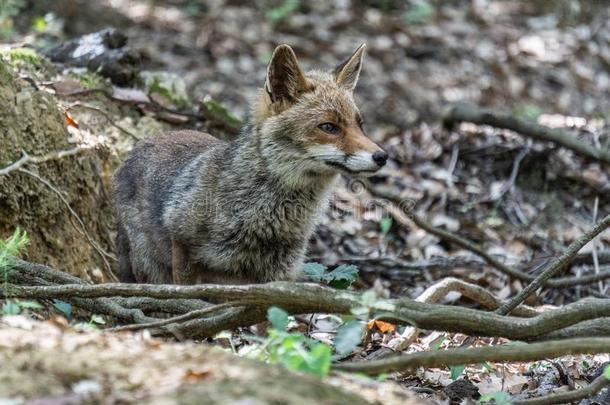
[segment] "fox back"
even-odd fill
[[[319,217],[324,211],[332,185],[340,174],[372,174],[385,164],[388,155],[364,135],[362,119],[353,98],[353,91],[359,76],[364,50],[363,45],[345,62],[331,72],[315,71],[303,73],[290,46],[280,45],[274,52],[269,65],[265,84],[251,108],[251,118],[233,141],[223,142],[207,134],[194,131],[169,132],[138,142],[114,177],[115,204],[118,221],[117,248],[122,281],[131,282],[190,284],[200,282],[241,283],[294,279],[301,265],[307,244]]]

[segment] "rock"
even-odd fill
[[[109,78],[115,85],[124,86],[133,83],[141,69],[142,53],[127,46],[127,37],[119,31],[113,28],[108,28],[66,42],[50,50],[46,55],[53,61],[76,67],[84,67],[103,76]]]

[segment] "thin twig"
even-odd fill
[[[81,229],[75,228],[84,235],[89,244],[99,255],[103,261],[107,269],[109,277],[113,281],[118,281],[114,275],[111,266],[107,259],[108,257],[116,262],[116,258],[103,250],[88,233],[84,223],[78,214],[74,210],[59,190],[48,181],[37,174],[24,168],[18,168],[17,170],[34,178],[41,182],[57,195],[67,208],[68,210],[78,223]]]
[[[404,354],[394,356],[383,359],[364,362],[354,362],[337,364],[332,367],[338,371],[361,372],[368,374],[376,374],[390,372],[412,372],[419,367],[433,368],[469,364],[479,364],[487,361],[494,362],[508,361],[515,362],[523,362],[558,357],[566,355],[606,353],[610,347],[610,338],[604,337],[602,338],[583,338],[514,345],[499,345],[475,348],[461,348]]]
[[[514,405],[545,405],[562,404],[575,402],[586,398],[590,398],[605,387],[610,385],[610,379],[606,378],[604,374],[602,374],[585,387],[573,391],[551,394],[543,397],[520,400],[513,400],[510,402]]]
[[[565,252],[559,257],[549,264],[547,268],[522,290],[511,300],[507,303],[501,306],[496,312],[503,315],[507,314],[526,299],[529,295],[542,286],[552,277],[566,266],[584,245],[588,243],[600,233],[610,226],[610,215],[608,215],[598,224],[568,246]]]
[[[82,102],[75,102],[66,107],[66,112],[77,107],[86,109],[97,112],[105,118],[109,124],[116,128],[127,135],[131,137],[135,140],[141,140],[134,133],[115,123],[111,116],[105,111],[100,108],[93,106],[81,103]]]
[[[440,238],[445,241],[456,245],[472,252],[479,256],[488,264],[503,273],[520,280],[529,282],[534,281],[536,277],[509,266],[503,263],[488,253],[481,247],[465,238],[451,232],[432,226],[421,218],[412,212],[404,212],[400,207],[400,199],[386,192],[382,192],[372,186],[368,189],[375,195],[381,198],[389,200],[385,204],[386,208],[392,217],[402,226],[409,227],[409,222],[404,218],[406,217],[418,227]],[[577,285],[591,284],[610,277],[610,270],[605,270],[595,274],[576,277],[563,277],[544,281],[546,286],[557,288],[571,287]]]
[[[33,163],[37,164],[46,162],[52,160],[60,159],[64,157],[71,156],[75,155],[84,151],[94,149],[91,147],[85,147],[79,146],[72,149],[52,152],[41,156],[32,156],[28,154],[24,151],[21,158],[9,165],[1,169],[0,170],[0,175],[5,175],[11,172],[19,169],[23,166],[29,163]]]

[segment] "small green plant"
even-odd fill
[[[331,348],[325,344],[309,338],[300,333],[288,333],[286,329],[290,321],[288,313],[277,307],[271,307],[268,311],[267,316],[273,327],[269,329],[267,338],[263,344],[261,350],[261,354],[263,358],[273,363],[278,363],[291,370],[312,374],[322,377],[326,376],[330,370],[331,358]]]
[[[40,57],[36,51],[30,48],[14,48],[9,50],[5,53],[11,65],[15,66],[20,65],[29,65],[35,67],[40,67]]]
[[[53,299],[53,306],[67,318],[70,319],[72,314],[72,308],[71,304],[62,300],[55,299],[54,301]]]
[[[485,403],[493,401],[497,405],[511,405],[511,403],[509,399],[510,397],[508,393],[504,392],[495,392],[497,393],[487,394],[482,396],[479,400],[481,403]]]
[[[36,309],[40,309],[45,307],[36,301],[30,300],[7,299],[2,306],[2,315],[16,315],[20,314],[25,310]]]
[[[17,227],[14,232],[9,238],[4,241],[0,239],[0,270],[4,269],[11,264],[16,256],[26,247],[29,242],[26,232]],[[6,277],[7,273],[3,272]]]
[[[420,24],[424,22],[430,18],[434,13],[434,8],[431,4],[423,0],[419,1],[419,0],[411,4],[405,13],[403,18],[406,23],[410,25],[415,24]]]
[[[6,296],[10,293],[8,290],[8,273],[7,269],[12,263],[16,255],[28,245],[28,238],[26,233],[17,228],[9,238],[4,241],[0,239],[0,274],[2,278],[4,293]],[[21,313],[22,310],[28,308],[33,308],[40,304],[34,301],[24,301],[8,299],[2,304],[2,314],[7,315],[15,315]]]
[[[610,380],[610,365],[606,366],[606,367],[604,371],[604,376],[608,379]]]
[[[181,77],[177,75],[165,72],[142,72],[140,75],[149,94],[158,94],[164,97],[179,108],[184,108],[190,104],[190,100],[187,93],[185,84]]]
[[[302,271],[309,276],[311,280],[318,282],[323,282],[336,289],[345,289],[358,279],[359,272],[357,267],[353,265],[340,265],[331,271],[327,273],[327,267],[321,263],[313,262],[303,264]]]
[[[385,217],[381,219],[380,224],[380,230],[381,234],[383,237],[387,236],[391,228],[392,224],[392,218],[390,217]]]
[[[74,328],[77,330],[95,330],[99,329],[99,325],[103,325],[107,323],[101,315],[93,314],[88,322],[81,322],[74,324]]]
[[[450,367],[451,377],[452,380],[454,381],[458,379],[462,374],[465,370],[466,366],[464,365],[456,365]]]
[[[346,322],[338,328],[334,343],[336,353],[340,356],[344,356],[350,354],[354,349],[362,340],[365,330],[365,322],[358,320],[351,320]]]
[[[300,4],[300,0],[284,0],[282,4],[277,7],[270,9],[265,12],[266,19],[273,23],[279,22],[285,19],[291,15],[295,11],[299,8]]]
[[[79,81],[80,85],[85,89],[98,89],[108,87],[109,85],[105,78],[98,74],[94,72],[84,71],[80,72],[72,71],[67,75]]]
[[[394,305],[380,300],[372,289],[362,294],[359,305],[351,309],[352,315],[344,316],[343,319],[344,323],[338,329],[334,344],[338,357],[343,357],[351,353],[361,342],[365,332],[368,321],[375,318],[378,311],[394,311]]]

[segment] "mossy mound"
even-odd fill
[[[59,196],[59,192],[82,220],[88,233],[101,249],[109,250],[112,245],[108,231],[112,218],[107,196],[109,184],[104,184],[102,175],[107,165],[101,151],[91,149],[75,155],[24,166],[28,170],[36,173],[58,191],[56,192],[41,180],[19,171],[12,171],[5,175],[0,175],[0,237],[7,237],[18,226],[27,231],[31,241],[27,254],[29,260],[48,264],[84,278],[92,278],[98,281],[107,280],[109,272],[105,268],[100,256],[83,232],[82,227]],[[0,58],[0,119],[2,130],[0,134],[0,168],[4,168],[22,157],[24,152],[32,156],[41,156],[54,152],[75,148],[78,144],[71,141],[64,116],[52,94],[36,87],[29,81],[20,78],[6,59]],[[97,268],[103,271],[93,271]]]

